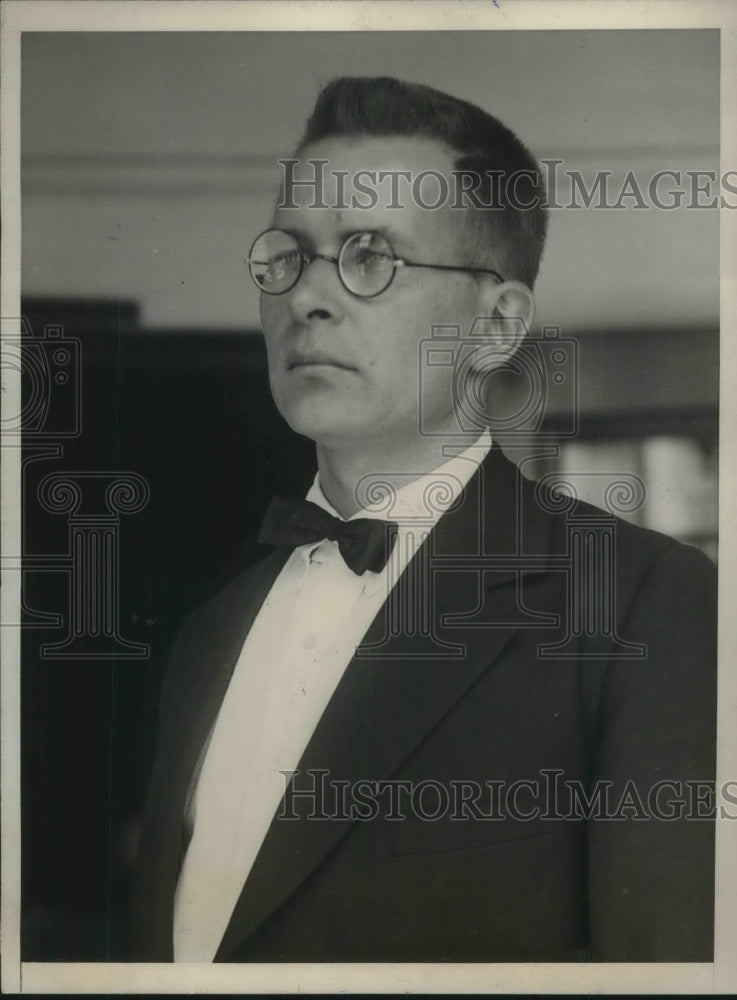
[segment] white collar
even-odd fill
[[[412,478],[412,473],[405,473],[409,481],[397,489],[386,503],[368,504],[349,518],[370,517],[403,523],[420,521],[434,525],[441,515],[457,500],[465,486],[490,450],[492,441],[489,429],[485,428],[479,438],[470,446],[430,472]],[[334,516],[344,520],[326,498],[320,485],[318,472],[306,498]],[[376,485],[379,490],[383,477],[376,475]]]
[[[407,484],[387,494],[387,503],[366,506],[358,510],[349,520],[364,517],[396,521],[400,531],[420,527],[423,532],[429,530],[460,496],[464,488],[491,448],[492,442],[490,430],[486,427],[476,442],[435,469],[412,479],[409,472]],[[318,473],[315,478],[306,498],[341,520],[345,520],[329,502],[321,489]],[[301,547],[306,567],[314,560],[321,563],[325,557],[324,545],[336,543],[319,542]],[[366,595],[375,594],[382,585],[383,574],[368,570],[362,575]],[[378,475],[375,482],[381,483]]]

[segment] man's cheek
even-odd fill
[[[268,368],[270,373],[275,375],[285,370],[285,348],[283,342],[278,339],[273,334],[265,336],[265,342]]]

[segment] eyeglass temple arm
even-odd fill
[[[418,263],[410,262],[403,259],[394,259],[394,266],[416,267],[468,273],[480,273],[491,274],[497,279],[499,283],[504,283],[505,280],[497,270],[482,268],[452,266],[436,264]]]

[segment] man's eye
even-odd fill
[[[300,260],[300,252],[295,250],[294,251],[290,250],[276,254],[270,257],[269,262],[269,267],[287,266],[292,265]]]
[[[278,278],[284,275],[286,271],[290,270],[299,265],[301,255],[299,251],[290,251],[279,253],[274,255],[269,258],[268,265],[269,272],[274,278]]]
[[[391,258],[385,253],[367,248],[358,248],[355,254],[354,260],[356,265],[366,270],[376,270],[384,268],[390,263]]]

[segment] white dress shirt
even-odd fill
[[[386,494],[386,501],[366,505],[354,517],[381,517],[398,523],[397,540],[385,570],[357,575],[344,563],[336,542],[327,540],[297,547],[290,556],[264,602],[245,641],[211,735],[193,797],[194,827],[176,890],[174,914],[174,961],[212,962],[249,873],[285,791],[284,771],[294,771],[354,652],[402,572],[439,517],[456,499],[492,444],[488,429],[476,443],[432,472]],[[316,478],[306,498],[339,517],[325,497]],[[364,491],[369,496],[384,493],[376,476],[377,489]]]

